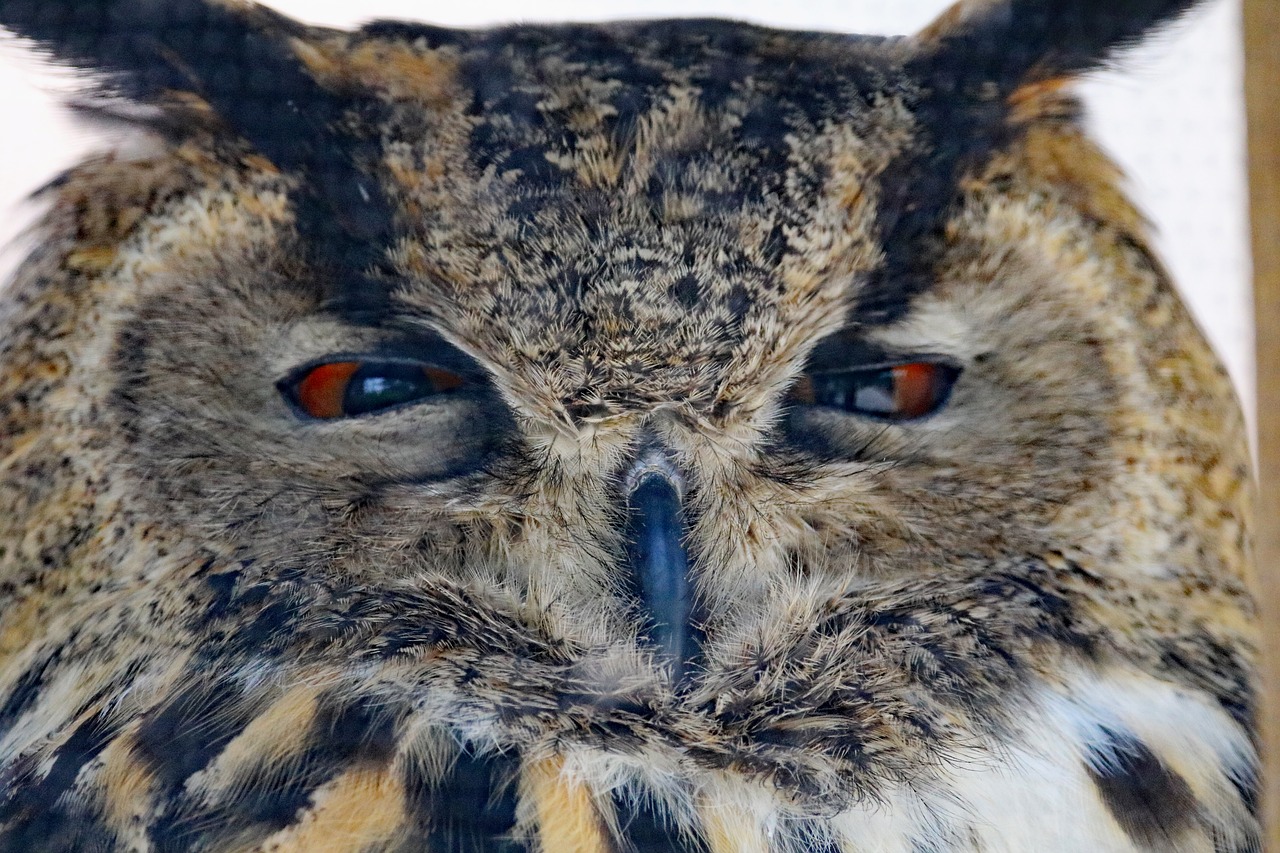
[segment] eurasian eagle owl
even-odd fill
[[[236,0],[0,0],[0,24],[62,62],[102,74],[95,109],[138,126],[150,147],[88,160],[50,184],[43,236],[0,305],[0,851],[844,851],[1257,851],[1253,705],[1255,625],[1248,585],[1248,467],[1240,420],[1227,379],[1176,298],[1110,163],[1082,134],[1070,82],[1190,7],[1192,0],[970,0],[915,37],[889,39],[779,31],[710,19],[453,31],[415,23],[377,22],[353,32],[309,27]]]

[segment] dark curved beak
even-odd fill
[[[658,464],[648,464],[643,457],[634,470],[627,493],[627,542],[633,589],[647,617],[645,636],[651,645],[671,666],[674,683],[680,686],[700,651],[702,635],[695,621],[695,606],[688,554],[684,542],[687,529],[683,513],[681,488],[676,476]]]

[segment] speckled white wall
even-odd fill
[[[1253,342],[1247,237],[1239,0],[1212,0],[1175,29],[1128,56],[1121,70],[1099,74],[1083,85],[1092,127],[1129,174],[1134,194],[1157,228],[1159,249],[1235,379],[1251,418],[1253,407]],[[456,4],[425,4],[418,0],[372,0],[357,5],[345,0],[273,0],[267,4],[312,23],[344,26],[375,17],[427,18],[441,25],[470,26],[510,21],[585,20],[671,16],[728,16],[779,26],[877,33],[908,33],[921,28],[948,5],[948,0],[809,0],[801,4],[780,4],[773,0],[540,0],[532,10],[528,1],[474,0]],[[9,241],[32,217],[20,199],[80,154],[102,145],[101,137],[57,109],[54,95],[73,86],[68,74],[45,70],[12,44],[0,44],[0,104],[7,119],[0,135],[0,240]],[[13,247],[0,257],[6,268],[17,259]]]

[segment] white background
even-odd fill
[[[1097,75],[1083,85],[1092,128],[1130,176],[1132,192],[1157,229],[1157,246],[1234,377],[1253,419],[1253,332],[1248,261],[1239,0],[1212,0],[1175,29],[1128,56],[1120,70]],[[424,18],[441,25],[471,26],[502,22],[686,16],[726,16],[779,26],[889,34],[914,32],[948,6],[948,0],[813,0],[785,9],[775,0],[539,0],[535,11],[509,0],[472,0],[454,5],[408,0],[368,0],[355,13],[349,0],[276,0],[267,4],[309,22],[343,27],[376,17]],[[24,197],[84,152],[102,147],[102,139],[57,108],[56,95],[75,86],[68,74],[43,68],[9,39],[0,42],[0,114],[8,117],[0,134],[0,242],[10,243],[35,214]],[[12,247],[0,255],[0,275],[17,261],[18,249]]]

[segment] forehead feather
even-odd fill
[[[391,76],[384,61],[375,66],[376,87],[385,92],[425,93],[432,105],[410,95],[379,115],[381,134],[391,139],[380,161],[406,211],[400,273],[413,281],[405,299],[466,336],[465,324],[493,316],[517,317],[539,334],[517,329],[526,347],[563,349],[616,338],[599,332],[645,330],[669,339],[671,360],[723,356],[739,343],[753,306],[780,307],[829,281],[840,291],[874,262],[874,178],[911,139],[910,88],[877,40],[787,33],[724,22],[667,22],[599,27],[515,28],[486,33],[431,31],[410,39],[406,27],[375,25],[366,34],[322,52],[325,73],[358,84],[360,73],[340,70],[395,51],[402,77]],[[842,297],[834,291],[819,300],[827,317]],[[627,353],[609,352],[600,359],[625,364]]]
[[[248,3],[181,0],[28,3],[0,0],[0,23],[39,42],[59,59],[108,72],[112,88],[181,114],[201,98],[227,130],[297,179],[292,197],[300,248],[332,288],[327,304],[352,314],[384,314],[398,297],[428,315],[472,322],[519,315],[539,324],[538,347],[558,347],[617,326],[668,337],[675,316],[708,357],[736,348],[743,328],[765,334],[752,310],[765,305],[782,328],[770,345],[785,350],[852,314],[855,322],[891,322],[932,282],[942,230],[961,183],[1015,134],[1019,87],[1086,70],[1190,5],[1189,0],[1135,0],[1117,13],[1092,0],[968,0],[915,40],[776,31],[732,22],[692,20],[458,31],[401,23],[377,23],[351,34],[307,27]]]

